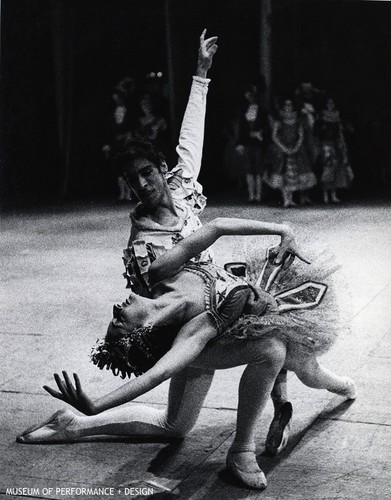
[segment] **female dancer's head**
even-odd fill
[[[149,209],[154,209],[163,204],[170,198],[170,191],[165,176],[168,169],[163,155],[156,147],[148,142],[135,140],[130,142],[126,141],[120,145],[116,153],[116,159],[130,187],[144,206]]]
[[[107,334],[103,340],[98,340],[91,353],[91,360],[101,369],[111,369],[115,376],[120,374],[122,378],[130,377],[132,373],[139,375],[151,368],[169,349],[178,331],[173,325],[165,321],[160,308],[155,310],[153,304],[154,300],[131,294],[129,298],[121,304],[116,304],[113,309],[113,318],[108,327]],[[160,314],[155,314],[160,309]]]

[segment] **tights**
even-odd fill
[[[135,435],[140,436],[183,437],[192,429],[195,424],[212,381],[215,369],[224,369],[242,365],[247,365],[242,375],[239,386],[239,399],[235,440],[230,450],[237,452],[255,451],[256,424],[273,388],[277,376],[284,378],[286,374],[280,372],[286,362],[290,369],[294,370],[301,381],[310,387],[327,389],[338,394],[346,390],[347,378],[338,376],[322,367],[314,356],[300,361],[289,359],[285,344],[275,338],[261,338],[256,340],[235,342],[226,344],[216,343],[207,346],[193,364],[172,378],[169,390],[168,404],[166,409],[156,409],[142,404],[132,403],[114,408],[93,416],[75,416],[69,410],[64,430],[67,439],[74,440],[88,436],[106,435],[125,436]]]
[[[261,339],[248,342],[209,345],[191,366],[171,378],[167,409],[155,409],[142,404],[131,403],[91,416],[75,416],[72,426],[72,433],[68,428],[68,435],[74,439],[94,435],[133,435],[177,437],[184,437],[195,424],[212,381],[215,369],[223,369],[243,365],[247,365],[241,378],[239,389],[239,402],[237,420],[237,431],[234,446],[242,450],[255,450],[255,431],[257,420],[265,405],[272,389],[275,379],[285,360],[285,347],[278,339]]]

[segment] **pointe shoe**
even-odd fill
[[[65,409],[57,412],[50,417],[45,421],[29,428],[16,438],[16,442],[26,444],[43,443],[56,442],[71,441],[72,439],[68,430],[66,429],[74,419],[74,414],[69,410]]]
[[[291,402],[284,402],[275,414],[270,426],[265,445],[266,455],[275,456],[285,448],[288,442],[290,434],[291,422],[293,410]]]
[[[255,451],[240,451],[236,452],[229,450],[226,462],[227,469],[232,473],[235,478],[239,479],[242,483],[251,488],[262,490],[266,488],[267,482],[265,475],[258,465],[256,458]]]
[[[354,380],[349,377],[345,376],[343,378],[346,386],[340,389],[331,391],[332,392],[339,395],[344,396],[348,399],[350,400],[354,400],[358,397],[358,392],[357,387],[354,381]]]

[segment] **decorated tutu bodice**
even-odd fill
[[[284,341],[291,356],[298,358],[322,354],[328,351],[336,339],[341,327],[335,288],[330,286],[332,275],[338,268],[332,256],[325,252],[318,255],[312,265],[304,264],[289,254],[279,266],[274,263],[276,253],[274,248],[269,248],[266,253],[260,274],[254,285],[210,263],[187,263],[180,272],[196,274],[204,280],[204,288],[205,310],[213,319],[217,331],[216,342],[248,341],[267,335],[277,337]],[[152,367],[170,348],[175,336],[172,327],[163,334],[152,327],[131,332],[114,345],[102,339],[93,349],[91,360],[101,368],[111,368],[114,374],[122,373],[124,377],[134,372],[137,376]]]
[[[278,313],[277,304],[271,295],[262,290],[258,290],[244,279],[234,275],[217,266],[210,263],[205,263],[195,264],[189,263],[182,270],[196,274],[203,278],[205,285],[204,291],[205,303],[205,308],[209,315],[213,318],[218,334],[221,334],[226,328],[240,317],[244,312],[252,314],[262,315],[268,313]]]

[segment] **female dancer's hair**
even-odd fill
[[[171,345],[179,330],[172,325],[168,326],[157,326],[149,325],[136,328],[130,331],[122,328],[113,328],[110,322],[105,339],[98,339],[91,352],[91,361],[101,369],[111,369],[114,375],[120,375],[123,380],[126,376],[130,378],[132,373],[138,376],[144,373],[148,370],[170,349]]]

